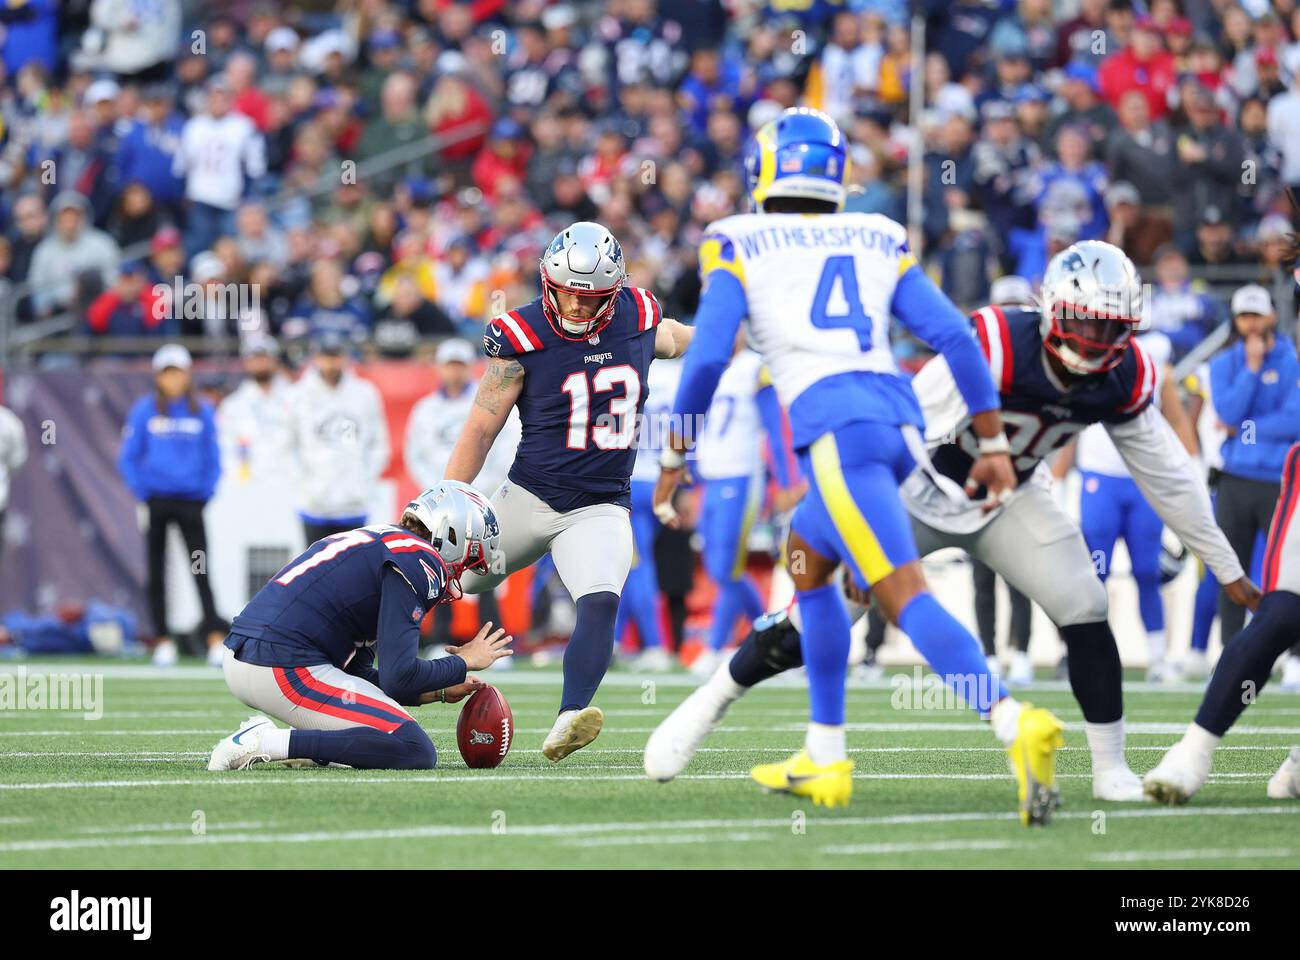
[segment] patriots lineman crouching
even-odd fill
[[[260,713],[214,747],[208,767],[212,771],[245,769],[256,763],[291,760],[373,769],[429,769],[436,764],[436,751],[428,736],[404,707],[433,702],[455,703],[483,684],[466,671],[483,669],[510,653],[508,636],[486,624],[475,638],[436,662],[418,659],[419,626],[429,608],[461,597],[459,579],[465,571],[486,569],[500,536],[496,517],[484,498],[466,484],[443,482],[423,492],[405,507],[399,525],[371,525],[332,535],[313,543],[263,587],[233,621],[222,664],[227,684],[237,698]],[[268,717],[280,720],[294,729],[279,729]]]
[[[630,517],[630,480],[635,457],[638,421],[646,400],[650,362],[682,355],[690,341],[692,329],[663,316],[652,292],[628,284],[621,247],[606,227],[586,221],[572,224],[553,239],[539,264],[543,296],[492,320],[483,337],[489,363],[444,476],[451,481],[475,478],[512,409],[518,406],[523,434],[506,482],[492,496],[492,506],[502,523],[501,564],[465,577],[465,591],[480,594],[549,552],[576,606],[576,625],[564,654],[561,710],[541,749],[548,759],[558,761],[591,742],[603,726],[603,712],[590,704],[611,660],[619,598],[632,561],[633,539]]]

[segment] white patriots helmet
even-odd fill
[[[1047,266],[1041,285],[1041,331],[1045,347],[1069,372],[1080,375],[1092,375],[1110,370],[1120,362],[1133,334],[1141,325],[1143,310],[1142,286],[1135,265],[1119,248],[1101,241],[1090,240],[1076,243],[1055,255]]]
[[[459,595],[459,577],[466,570],[487,574],[500,543],[500,526],[492,506],[483,494],[468,484],[459,481],[443,480],[419,494],[403,508],[402,519],[414,518],[428,531],[430,542],[448,567],[455,594]]]
[[[556,235],[541,258],[539,266],[543,290],[541,299],[544,315],[558,335],[567,340],[584,341],[599,332],[613,317],[618,295],[627,278],[624,256],[620,244],[608,229],[597,223],[579,220]],[[595,300],[596,310],[591,317],[565,315],[561,310],[556,295],[559,291]]]

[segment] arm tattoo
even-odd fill
[[[514,359],[494,358],[489,360],[484,376],[478,387],[475,398],[475,405],[482,407],[495,416],[500,414],[505,393],[514,387],[517,382],[524,374],[524,366]]]

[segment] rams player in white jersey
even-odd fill
[[[1062,742],[1060,721],[1046,710],[1015,702],[988,669],[979,642],[929,594],[898,487],[925,453],[918,428],[924,423],[916,397],[896,366],[889,344],[891,314],[945,357],[969,411],[978,446],[968,477],[968,493],[985,486],[992,507],[1017,484],[999,412],[998,392],[965,318],[925,276],[908,249],[904,227],[877,214],[842,214],[847,164],[846,141],[833,121],[819,111],[794,107],[759,130],[746,162],[755,213],[715,221],[707,230],[700,251],[703,291],[673,419],[680,424],[705,411],[745,319],[749,344],[761,354],[790,418],[796,455],[810,489],[794,514],[785,553],[802,613],[811,713],[805,748],[786,761],[754,768],[753,778],[764,787],[810,798],[828,806],[846,804],[851,796],[853,763],[847,756],[843,723],[850,622],[835,575],[840,562],[846,564],[858,589],[870,589],[885,615],[907,633],[932,667],[986,717],[1005,745],[1018,782],[1022,823],[1045,823],[1056,803],[1055,755]],[[682,478],[686,440],[674,435],[664,453],[655,506],[669,518],[672,494]]]
[[[803,489],[792,480],[792,458],[786,440],[780,404],[760,356],[742,343],[719,381],[695,450],[694,476],[705,483],[697,529],[703,540],[702,561],[718,591],[706,650],[691,664],[691,672],[707,676],[717,666],[720,652],[734,634],[737,619],[743,615],[746,624],[762,614],[767,607],[747,569],[749,535],[764,503],[766,468],[762,441],[766,436],[779,489],[773,504],[775,514],[786,513],[800,498]]]

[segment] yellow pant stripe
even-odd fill
[[[763,493],[763,485],[761,477],[751,477],[747,484],[747,500],[741,528],[737,541],[732,570],[732,580],[740,579],[746,572],[749,549],[748,540],[753,525],[761,508]]]
[[[810,451],[815,483],[837,532],[847,548],[854,563],[869,585],[873,585],[892,573],[894,569],[854,500],[844,480],[837,445],[833,434],[825,434],[812,444]]]

